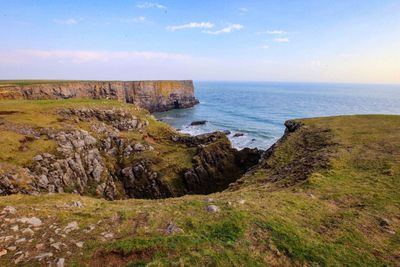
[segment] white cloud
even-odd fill
[[[140,4],[138,4],[137,7],[143,9],[154,8],[163,9],[167,9],[167,7],[158,3],[146,2]]]
[[[139,17],[130,18],[120,19],[121,22],[126,23],[144,23],[148,22],[147,18],[144,16],[137,16]]]
[[[243,28],[243,25],[239,24],[232,24],[220,30],[214,31],[203,31],[203,32],[208,34],[217,35],[225,33],[230,33],[235,30],[239,30]]]
[[[78,23],[78,20],[74,18],[69,18],[67,19],[54,19],[53,21],[56,23],[66,25],[73,25]]]
[[[245,13],[249,11],[248,8],[242,7],[243,8],[239,8],[239,10],[241,13]]]
[[[273,35],[280,35],[288,33],[282,30],[266,30],[268,31],[263,31],[255,33],[258,35],[266,34]]]
[[[275,37],[274,42],[283,43],[287,43],[291,41],[287,38],[276,38]]]
[[[273,30],[271,31],[266,31],[267,34],[274,34],[281,35],[279,34],[284,34],[287,32],[280,30]]]
[[[268,49],[269,47],[269,45],[265,45],[267,44],[260,46],[260,48],[264,49]]]
[[[209,22],[192,22],[185,24],[181,25],[171,26],[167,26],[167,30],[172,31],[180,30],[185,29],[196,28],[209,29],[214,27],[214,24],[213,24]]]

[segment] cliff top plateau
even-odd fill
[[[232,148],[226,136],[219,132],[194,137],[181,134],[162,122],[158,122],[149,112],[135,105],[116,100],[68,99],[50,99],[46,100],[0,100],[0,266],[58,266],[255,266],[397,266],[400,260],[400,137],[400,116],[379,115],[343,116],[286,121],[286,133],[276,144],[266,151],[254,149],[237,150]]]

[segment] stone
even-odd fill
[[[78,223],[75,221],[74,221],[70,223],[64,228],[64,232],[66,233],[70,233],[71,232],[79,229]]]
[[[57,250],[61,250],[61,246],[64,244],[60,242],[57,242],[50,245],[50,246],[56,249]]]
[[[64,267],[65,261],[65,259],[63,258],[59,258],[56,264],[57,267]]]
[[[94,137],[90,135],[86,135],[84,138],[84,141],[85,145],[95,145],[97,142],[96,138],[94,138]]]
[[[175,224],[171,222],[172,223],[169,223],[165,231],[168,234],[182,233],[184,231]]]
[[[46,175],[41,175],[40,177],[39,175],[38,184],[39,186],[43,188],[46,188],[48,185],[49,181]]]
[[[211,213],[215,213],[220,211],[219,207],[215,205],[211,205],[207,206],[207,212]]]
[[[1,257],[7,254],[9,252],[5,249],[4,249],[0,251],[0,257]]]
[[[103,232],[102,235],[104,238],[109,239],[113,238],[114,236],[114,234],[110,232]]]
[[[33,160],[36,161],[42,161],[43,159],[44,158],[40,155],[35,155],[37,156],[33,157]]]
[[[7,236],[5,237],[4,238],[4,242],[7,242],[13,239],[15,237],[13,236]]]
[[[239,204],[245,204],[246,200],[242,199],[240,201],[239,199]]]
[[[10,251],[14,251],[18,248],[15,246],[10,246],[6,248],[8,249],[6,250]]]
[[[89,225],[88,225],[86,229],[83,231],[86,233],[88,233],[95,229],[95,225],[91,224]]]
[[[223,133],[226,135],[230,135],[231,133],[232,132],[228,130],[224,130]]]
[[[390,226],[390,222],[387,218],[381,217],[379,219],[378,217],[379,225],[382,227],[388,227]]]
[[[80,201],[73,201],[70,205],[70,207],[79,208],[83,208],[84,207]]]
[[[84,242],[83,242],[79,241],[81,242],[76,242],[75,244],[78,248],[82,248],[84,244]]]
[[[242,133],[236,133],[232,136],[235,137],[240,137],[245,135]]]
[[[19,226],[17,225],[15,225],[10,228],[10,229],[15,232],[17,232],[19,230]]]
[[[35,248],[38,250],[42,249],[44,246],[44,244],[40,243],[38,244],[36,244]]]
[[[143,145],[139,143],[138,143],[134,145],[134,150],[140,152],[140,151],[144,151],[145,149],[144,145]]]
[[[20,263],[24,258],[25,256],[24,255],[20,255],[17,259],[14,260],[14,262],[16,265]]]
[[[32,229],[28,228],[25,229],[21,232],[24,234],[28,234],[33,235],[34,233],[34,231]]]
[[[205,120],[201,120],[197,121],[194,121],[189,125],[193,126],[202,125],[206,124],[207,121]]]
[[[26,241],[26,238],[21,238],[17,240],[16,239],[15,243],[22,243]]]
[[[29,218],[25,217],[23,217],[16,220],[19,221],[17,222],[29,224],[33,226],[34,227],[40,227],[42,225],[42,221],[38,218],[34,217]]]
[[[53,158],[55,157],[51,154],[47,153],[43,153],[42,156],[45,158]]]
[[[316,198],[314,194],[310,193],[307,193],[307,197],[308,196],[313,199],[315,199]]]
[[[11,206],[7,206],[3,209],[2,214],[15,214],[16,212],[16,208],[15,208]]]
[[[42,253],[36,256],[35,259],[38,259],[39,261],[45,258],[49,258],[53,256],[53,253],[49,252],[45,252],[47,253]]]

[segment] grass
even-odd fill
[[[108,100],[71,99],[67,100],[6,100],[0,101],[0,144],[3,148],[0,152],[0,161],[15,166],[28,166],[35,155],[46,152],[54,152],[57,144],[52,140],[47,140],[46,135],[41,135],[39,139],[25,132],[38,132],[40,128],[67,129],[81,128],[100,138],[105,138],[93,131],[93,124],[96,120],[88,121],[78,121],[73,117],[65,119],[57,112],[64,108],[77,108],[81,107],[106,109],[119,108],[124,109],[142,120],[147,120],[150,124],[140,131],[121,131],[120,136],[133,145],[139,142],[153,147],[153,150],[135,154],[126,162],[128,166],[130,162],[143,159],[151,162],[152,170],[160,173],[164,182],[171,185],[171,190],[177,195],[183,195],[184,189],[180,179],[182,172],[192,167],[192,159],[196,152],[196,148],[189,148],[182,144],[178,145],[171,141],[171,137],[177,134],[175,130],[164,123],[158,121],[145,110],[136,107],[130,104],[122,103],[118,101]],[[116,159],[105,155],[107,163],[111,165],[116,163]],[[95,183],[88,191],[93,193],[96,187]]]
[[[69,83],[90,82],[118,82],[118,80],[107,81],[95,80],[0,80],[0,88],[22,86],[41,84],[56,84]],[[166,83],[162,86],[167,86],[167,90],[169,89],[168,86],[170,87],[174,85],[176,85],[176,81],[163,80],[159,80],[157,81]]]
[[[62,226],[75,219],[82,229],[89,224],[96,224],[96,228],[91,234],[73,233],[71,238],[82,240],[87,244],[82,256],[76,248],[71,248],[73,255],[66,258],[67,264],[78,266],[93,265],[106,262],[114,266],[301,266],[397,266],[400,258],[400,137],[400,116],[371,115],[367,116],[343,116],[300,120],[305,125],[300,130],[290,134],[284,142],[276,148],[272,156],[252,175],[243,177],[233,189],[207,196],[195,195],[169,199],[108,201],[69,194],[31,196],[13,195],[0,198],[0,210],[9,204],[17,208],[19,216],[37,216],[47,223],[56,222]],[[143,133],[123,133],[127,139],[149,143],[157,150],[142,157],[157,158],[155,167],[167,172],[178,167],[173,164],[188,165],[191,152],[169,143],[174,131],[149,117],[150,127]],[[2,145],[10,155],[22,136],[17,135],[5,138],[2,134]],[[304,179],[297,179],[297,171],[305,171],[294,166],[299,163],[312,162],[314,167],[307,169],[309,175]],[[184,231],[169,235],[164,231],[171,221]],[[82,209],[66,208],[65,204],[79,200],[85,205]],[[115,240],[101,241],[101,233],[111,231],[115,234]],[[42,102],[31,108],[40,112],[55,104]],[[217,205],[221,211],[217,213],[208,213],[205,208],[211,204]],[[0,259],[0,265],[7,265],[11,259],[9,254]],[[389,227],[382,227],[379,221],[386,217],[389,222]],[[78,102],[72,104],[97,105],[90,102]],[[115,213],[120,218],[116,223],[111,220]],[[323,155],[325,164],[320,164],[319,157]],[[39,119],[36,125],[47,125]],[[56,257],[66,256],[55,251]],[[3,108],[12,104],[0,103]],[[34,255],[35,249],[27,245]],[[62,106],[68,103],[54,102]],[[206,198],[214,198],[211,203]],[[279,177],[278,182],[272,177]]]

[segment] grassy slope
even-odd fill
[[[107,100],[92,100],[72,99],[70,100],[42,100],[36,101],[22,100],[6,100],[0,101],[0,148],[0,171],[17,166],[26,166],[30,164],[34,156],[40,153],[54,151],[56,145],[53,140],[48,140],[43,136],[39,139],[28,138],[30,136],[19,133],[16,129],[26,126],[34,129],[43,127],[60,129],[69,128],[80,128],[88,131],[95,135],[90,122],[76,122],[72,120],[65,121],[56,111],[63,108],[85,107],[98,108],[122,108],[127,110],[135,115],[140,119],[145,119],[149,121],[149,126],[144,129],[141,133],[137,131],[125,132],[121,132],[121,136],[133,142],[138,142],[153,146],[154,150],[135,155],[131,160],[140,159],[151,159],[153,163],[153,167],[155,171],[160,171],[164,174],[163,178],[168,179],[174,182],[177,177],[177,173],[192,166],[191,160],[197,149],[175,144],[171,140],[171,136],[177,134],[174,129],[163,123],[156,121],[146,110],[138,108],[130,104]],[[7,127],[11,123],[14,128]]]
[[[275,152],[269,161],[272,169],[282,168],[301,151],[293,148],[303,143],[308,131],[320,128],[329,133],[332,143],[337,144],[332,152],[329,169],[315,169],[307,180],[284,187],[267,181],[272,170],[259,170],[251,176],[246,177],[236,191],[228,191],[211,195],[214,204],[220,207],[220,213],[206,213],[206,206],[210,205],[205,196],[186,196],[181,198],[160,200],[129,200],[112,202],[73,195],[17,196],[1,197],[0,209],[7,205],[15,206],[18,211],[17,216],[27,215],[40,217],[48,226],[52,223],[63,226],[74,220],[78,221],[82,229],[91,222],[98,225],[90,235],[78,232],[70,234],[67,239],[86,241],[82,256],[78,248],[68,245],[73,254],[67,257],[67,264],[79,266],[83,264],[99,265],[106,262],[115,265],[139,266],[148,263],[154,266],[162,265],[259,266],[271,265],[372,266],[397,265],[400,258],[400,194],[398,190],[400,186],[400,116],[353,116],[303,120],[305,127],[291,135]],[[168,236],[164,231],[170,221],[185,231]],[[116,240],[102,242],[99,234],[105,231],[111,231],[115,234]],[[61,207],[74,200],[79,200],[86,206],[81,209]],[[385,217],[391,222],[388,228],[379,227],[379,219]],[[0,264],[10,261],[12,253],[0,258]],[[46,242],[47,238],[36,236],[34,243]],[[66,257],[65,253],[54,252],[56,257]],[[28,244],[26,248],[35,254],[35,248]],[[54,240],[61,238],[53,234]]]

